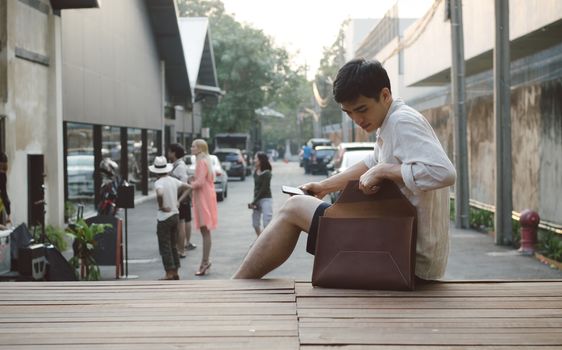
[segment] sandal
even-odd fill
[[[200,270],[195,273],[196,276],[202,276],[208,273],[209,270],[212,264],[211,262],[207,262],[209,263],[203,264],[201,265],[199,269]]]

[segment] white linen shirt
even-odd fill
[[[154,186],[155,191],[160,189],[162,193],[162,207],[164,208],[168,207],[172,210],[169,212],[164,212],[158,209],[157,216],[157,221],[163,221],[167,219],[173,215],[179,213],[178,206],[178,189],[184,184],[176,178],[169,176],[165,176],[161,177],[155,181]]]
[[[455,168],[447,156],[430,124],[419,112],[408,106],[400,99],[395,99],[392,104],[381,126],[377,131],[377,140],[374,152],[364,159],[366,166],[371,168],[380,163],[400,164],[402,176],[405,186],[401,186],[401,191],[417,209],[417,222],[416,275],[421,278],[431,280],[440,279],[444,274],[448,258],[449,244],[449,187],[454,183],[456,176]]]

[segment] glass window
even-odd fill
[[[142,179],[142,173],[141,171],[142,161],[141,157],[142,145],[141,129],[129,128],[127,129],[128,137],[128,179],[130,183],[135,185],[135,190],[140,192],[142,189],[141,183]]]
[[[148,165],[152,165],[155,157],[161,155],[160,147],[158,141],[158,131],[154,130],[147,130],[147,147],[148,161]],[[154,174],[149,172],[149,190],[153,190],[153,184],[156,178]]]
[[[120,166],[121,155],[120,128],[116,127],[104,126],[102,130],[102,158],[110,157],[114,161]]]
[[[77,123],[67,123],[67,131],[65,136],[67,140],[67,182],[68,200],[75,204],[80,204],[84,205],[84,212],[95,211],[94,198],[94,172],[95,166],[94,162],[93,141],[93,129],[92,125]]]

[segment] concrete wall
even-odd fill
[[[50,6],[47,0],[35,2],[33,6],[18,0],[3,1],[6,18],[6,45],[2,44],[2,54],[5,58],[6,84],[5,103],[0,103],[0,114],[6,115],[6,152],[9,158],[8,191],[12,204],[12,219],[15,224],[27,221],[27,155],[32,154],[45,154],[45,199],[48,204],[46,222],[58,226],[62,225],[64,204],[61,200],[63,192],[58,173],[63,169],[57,153],[57,143],[61,142],[59,129],[62,125],[56,123],[61,111],[57,109],[57,99],[56,82],[52,79],[56,74],[55,43],[54,39],[57,19],[50,15]],[[38,61],[29,60],[29,57],[36,57]],[[27,58],[22,59],[22,51]]]
[[[406,85],[410,85],[451,67],[451,42],[450,21],[444,21],[444,7],[445,1],[440,1],[439,5],[427,27],[414,44],[405,49]],[[494,45],[495,31],[494,1],[486,0],[463,1],[463,18],[465,49],[465,60],[470,59],[492,49]],[[559,20],[562,16],[562,0],[510,0],[510,40],[516,39],[545,25]],[[417,25],[412,25],[405,33],[405,37],[415,32]]]
[[[511,96],[513,191],[513,209],[518,212],[528,207],[538,211],[542,219],[562,225],[562,207],[560,200],[562,185],[562,120],[562,82],[557,79],[540,83],[519,86],[513,89]],[[470,198],[488,204],[495,205],[495,125],[493,113],[493,96],[489,94],[472,98],[467,101],[467,107],[470,190]],[[421,111],[433,126],[450,158],[453,159],[453,132],[454,122],[450,115],[450,104]]]
[[[62,17],[63,47],[63,102],[64,120],[69,121],[140,128],[161,129],[162,95],[160,64],[158,52],[145,6],[142,1],[104,1],[99,9],[83,10],[64,10]]]

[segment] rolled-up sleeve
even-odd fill
[[[364,163],[369,169],[375,166],[378,162],[376,155],[377,155],[378,150],[378,146],[375,146],[375,147],[374,151],[369,153],[363,160]]]
[[[405,118],[394,125],[394,152],[393,156],[401,163],[401,173],[406,187],[415,194],[421,192],[449,186],[455,183],[456,173],[455,169],[428,123]]]

